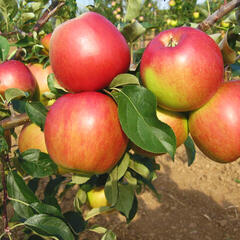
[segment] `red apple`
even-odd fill
[[[215,161],[223,163],[231,162],[237,160],[240,156],[240,86],[240,81],[234,81],[225,83],[220,87],[215,95],[211,98],[209,102],[199,109],[195,111],[190,114],[189,123],[189,129],[194,141],[199,148],[206,156]]]
[[[119,161],[125,150],[128,142],[128,140],[121,128],[118,116],[117,106],[112,98],[104,94],[97,92],[81,92],[83,93],[67,94],[57,99],[50,109],[47,115],[44,129],[46,145],[49,153],[55,163],[65,168],[86,173],[93,173],[100,174],[109,171]]]
[[[52,34],[53,33],[50,33],[46,35],[41,39],[41,43],[47,51],[47,53],[48,53],[50,46],[50,41]]]
[[[181,144],[185,142],[188,136],[188,121],[187,116],[183,113],[178,112],[174,112],[159,108],[157,108],[157,116],[159,120],[167,124],[172,128],[174,133],[176,137],[176,147],[180,146]],[[159,155],[160,154],[156,154],[148,152],[142,149],[134,144],[132,147],[132,149],[136,152],[145,156],[151,157]]]
[[[11,61],[7,61],[0,64],[0,94],[4,94],[5,90],[9,88],[17,88],[30,93],[31,94],[33,94],[35,90],[36,86],[36,81],[30,71],[22,62],[14,60],[9,60]]]
[[[143,54],[140,69],[143,84],[157,96],[158,105],[163,108],[174,111],[185,111],[194,110],[200,107],[208,101],[215,93],[223,81],[224,68],[222,55],[218,46],[208,35],[201,31],[190,27],[181,27],[177,28],[171,29],[162,32],[155,37],[149,44]]]
[[[115,76],[128,70],[130,62],[130,57],[129,48],[127,43],[122,35],[114,25],[104,17],[97,13],[89,12],[81,15],[80,17],[69,20],[58,26],[53,32],[50,43],[50,60],[53,71],[61,86],[72,92],[89,91],[99,90],[107,87]]]
[[[40,100],[43,104],[47,105],[48,102],[46,98],[44,98],[42,94],[45,92],[49,92],[50,91],[48,87],[47,79],[49,74],[53,73],[52,69],[50,65],[45,68],[44,68],[42,64],[29,64],[28,67],[32,73],[35,78],[37,82],[38,88],[39,88]]]

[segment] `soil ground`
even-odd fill
[[[162,156],[157,159],[161,167],[154,185],[162,195],[161,202],[158,202],[151,192],[146,191],[138,197],[139,203],[139,210],[137,215],[133,221],[127,225],[122,216],[117,213],[112,213],[95,217],[92,222],[94,224],[99,224],[113,230],[117,235],[119,240],[221,240],[240,240],[240,184],[234,180],[240,179],[240,162],[239,160],[230,164],[221,164],[211,161],[207,158],[198,150],[196,159],[192,166],[188,168],[184,147],[179,147],[176,158],[174,163],[167,155]],[[97,234],[89,233],[85,233],[79,238],[82,240],[96,240],[101,238]]]
[[[185,152],[184,147],[179,147],[176,156],[174,163],[167,154],[157,158],[161,168],[158,172],[158,177],[154,182],[156,189],[161,193],[162,197],[160,202],[156,199],[150,191],[146,191],[138,196],[139,210],[135,218],[130,224],[126,224],[125,218],[116,212],[100,215],[90,220],[90,224],[98,224],[112,230],[116,233],[118,240],[222,240],[240,240],[240,184],[234,180],[240,179],[240,159],[230,164],[222,164],[216,163],[208,159],[198,150],[195,161],[191,167],[187,167],[187,158]],[[61,202],[62,207],[64,211],[72,210],[73,206],[73,200],[76,190],[68,190]],[[102,237],[97,234],[89,232],[84,232],[79,239],[82,240],[97,240]],[[22,240],[23,236],[20,230],[13,235],[13,240]]]

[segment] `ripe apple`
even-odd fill
[[[87,196],[88,202],[91,208],[95,208],[104,207],[109,205],[105,195],[104,188],[105,187],[98,187],[93,189],[88,192],[87,191]]]
[[[169,3],[170,8],[171,7],[173,7],[177,4],[176,3],[174,0],[170,0]]]
[[[30,93],[32,96],[34,92],[36,87],[36,81],[34,77],[30,71],[22,62],[14,60],[9,60],[11,61],[7,61],[0,64],[0,94],[4,95],[5,90],[9,88],[17,88]]]
[[[107,87],[115,76],[128,70],[130,62],[130,54],[128,44],[118,29],[109,21],[104,17],[97,13],[92,12],[88,12],[81,15],[80,17],[69,20],[58,26],[53,32],[50,43],[50,61],[55,75],[61,86],[72,92],[91,91],[99,90]]]
[[[149,43],[142,57],[140,69],[141,77],[144,85],[156,95],[159,106],[166,109],[179,112],[197,109],[207,102],[215,93],[223,81],[224,66],[221,52],[217,44],[205,33],[199,30],[189,27],[180,27],[167,30],[160,33]]]
[[[30,64],[28,65],[27,65],[30,70],[35,78],[37,82],[39,92],[40,96],[40,101],[45,105],[49,104],[48,103],[48,100],[42,95],[44,92],[48,92],[50,91],[48,87],[47,79],[49,74],[53,73],[52,69],[50,65],[45,68],[44,68],[42,64]]]
[[[189,123],[189,129],[194,141],[199,148],[206,156],[215,161],[223,163],[231,162],[237,160],[240,156],[240,108],[239,110],[240,102],[240,81],[230,81],[232,82],[223,83],[214,96],[203,106],[199,110],[194,111],[190,114]]]
[[[121,128],[118,116],[117,106],[112,98],[104,94],[97,92],[83,92],[74,94],[69,93],[57,99],[50,109],[47,115],[44,129],[46,145],[49,153],[51,157],[56,164],[68,169],[86,173],[92,173],[101,174],[111,170],[114,165],[119,161],[127,146],[128,140]]]
[[[194,14],[193,15],[194,19],[198,19],[200,15],[200,13],[196,11],[192,13]]]
[[[44,137],[44,134],[38,126],[33,123],[28,123],[24,125],[19,135],[18,142],[19,150],[21,153],[29,149],[39,149],[41,152],[48,153],[47,150]]]
[[[32,149],[39,149],[41,152],[48,153],[46,147],[44,134],[38,126],[33,123],[28,123],[24,125],[19,135],[18,142],[19,150],[21,153],[27,150]],[[58,174],[64,174],[69,172],[68,170],[58,166]]]
[[[158,107],[157,110],[157,116],[159,120],[167,124],[172,128],[174,133],[176,137],[176,147],[180,146],[181,144],[185,142],[188,136],[188,121],[187,117],[184,113],[176,112],[169,111]],[[132,149],[136,152],[145,156],[151,157],[159,155],[160,154],[156,154],[148,152],[140,148],[134,144],[132,145]]]
[[[47,50],[45,52],[48,56],[50,45],[50,41],[52,34],[53,33],[50,33],[46,35],[41,39],[41,44],[43,45],[45,49],[43,50]]]

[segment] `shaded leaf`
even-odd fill
[[[71,211],[64,213],[65,220],[66,220],[68,224],[71,228],[73,232],[77,235],[81,232],[85,230],[86,224],[86,223],[83,218],[83,217],[80,213]]]
[[[82,205],[84,205],[86,203],[87,199],[87,195],[85,191],[84,191],[80,188],[75,196],[74,201],[74,206],[76,209],[77,210],[80,212],[82,211],[81,209]]]
[[[7,88],[4,94],[6,99],[8,103],[12,100],[14,99],[18,99],[22,97],[26,97],[25,98],[29,97],[29,93],[28,93],[16,88],[9,88],[8,90]]]
[[[16,213],[21,217],[26,219],[30,217],[34,214],[32,210],[28,205],[29,204],[34,202],[38,202],[37,198],[27,185],[25,184],[24,180],[20,177],[16,171],[11,171],[7,176],[7,186],[8,196],[11,198],[19,200],[23,202],[24,203],[22,203],[15,201],[11,201],[11,202]],[[26,203],[28,204],[23,204]]]
[[[127,41],[127,42],[131,42],[131,43],[135,41],[141,36],[145,33],[146,29],[146,28],[143,27],[143,25],[136,21],[133,23],[129,23],[124,26],[121,30],[122,33]]]
[[[48,111],[47,110],[43,104],[39,102],[27,102],[25,106],[26,112],[28,115],[31,121],[40,127],[42,131],[44,128],[44,127],[46,116]]]
[[[73,234],[68,226],[64,221],[59,218],[47,215],[48,214],[39,214],[31,217],[27,219],[24,223],[24,225],[37,233],[44,236],[52,236],[56,237],[60,240],[73,240],[75,239]]]
[[[35,203],[31,203],[30,206],[33,209],[39,214],[46,214],[61,218],[63,218],[63,216],[60,210],[54,206],[48,204],[37,202],[33,202]]]
[[[195,159],[196,152],[194,143],[191,137],[189,135],[188,137],[184,143],[184,144],[188,158],[188,166],[191,166]]]
[[[3,63],[6,60],[10,49],[9,43],[7,39],[1,36],[0,37],[0,59]]]
[[[52,74],[49,74],[47,79],[48,85],[49,90],[50,88],[51,93],[55,94],[56,98],[57,98],[67,93],[67,91],[58,84],[55,78],[54,73],[50,73]]]
[[[21,160],[21,166],[24,170],[26,172],[30,175],[37,178],[40,178],[52,175],[57,173],[58,166],[52,161],[48,154],[42,152],[41,153],[39,149],[30,149],[28,150],[21,153],[21,157],[20,162]]]

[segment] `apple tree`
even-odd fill
[[[168,10],[159,10],[156,1],[95,1],[94,5],[86,6],[83,14],[74,0],[34,1],[9,1],[1,0],[0,5],[0,96],[1,100],[0,109],[1,123],[0,134],[1,178],[0,190],[2,198],[1,209],[3,227],[0,239],[12,239],[15,230],[23,229],[24,239],[78,239],[84,231],[92,231],[101,234],[103,240],[117,238],[111,229],[107,229],[103,226],[91,225],[89,220],[99,214],[116,210],[125,217],[127,223],[131,222],[138,210],[138,195],[146,188],[150,189],[156,199],[161,197],[153,183],[160,167],[154,156],[168,153],[174,161],[176,148],[184,143],[189,166],[193,163],[195,156],[194,140],[198,146],[198,142],[189,136],[188,119],[207,105],[206,101],[199,109],[189,109],[184,112],[172,112],[167,107],[159,108],[157,97],[145,82],[153,82],[157,79],[155,69],[146,70],[150,74],[145,74],[143,61],[150,62],[147,49],[133,49],[134,44],[150,29],[168,28],[164,14],[170,10],[175,16],[188,14],[189,18],[183,18],[177,25],[193,26],[187,28],[205,35],[217,52],[216,56],[220,62],[220,80],[229,82],[239,75],[238,51],[239,43],[239,28],[238,21],[240,0],[234,0],[216,5],[214,10],[209,8],[208,15],[197,26],[193,16],[194,11],[199,11],[202,18],[206,6],[198,6],[194,0],[188,5],[177,0]],[[61,200],[69,189],[73,190],[72,211],[62,209]],[[34,79],[35,92],[17,84],[24,71],[29,79]],[[162,51],[177,49],[180,43],[171,36]],[[234,107],[231,116],[236,116],[236,123],[240,122],[239,110]],[[227,27],[218,25],[222,18],[232,23]],[[239,102],[240,98],[236,90],[231,90],[229,96],[235,94]],[[184,54],[189,51],[184,51],[180,57],[181,62],[186,63]],[[173,95],[170,89],[164,92],[170,99]],[[232,106],[236,106],[226,97],[225,102]],[[203,151],[211,159],[210,151]],[[13,210],[13,215],[9,211],[9,205]],[[235,141],[240,137],[237,131]],[[159,64],[158,59],[153,65]],[[237,82],[235,89],[239,88]],[[204,53],[202,58],[208,54]]]

